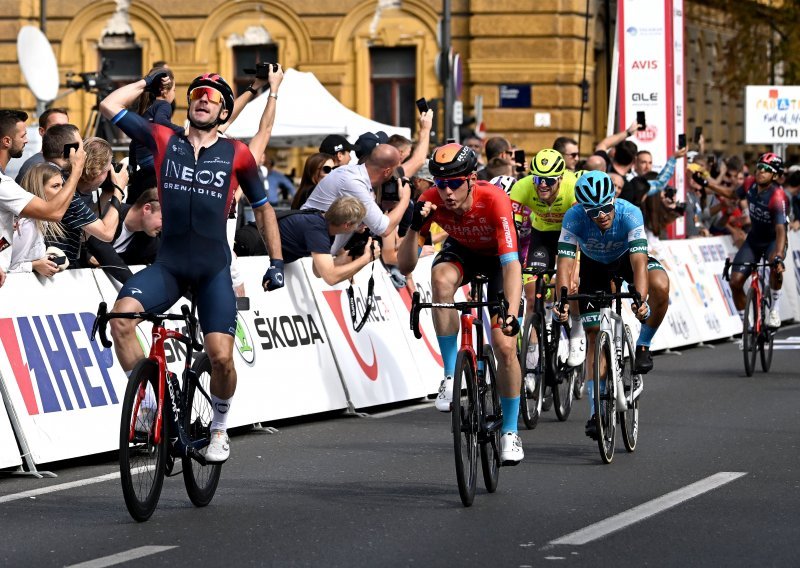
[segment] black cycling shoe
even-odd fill
[[[638,374],[645,374],[653,369],[653,362],[649,346],[637,345],[635,349],[635,361],[634,372]]]
[[[596,415],[592,415],[586,424],[585,429],[585,434],[589,437],[594,440],[598,439],[596,424]]]

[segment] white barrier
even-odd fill
[[[250,309],[239,313],[234,355],[239,381],[228,424],[236,426],[351,407],[362,408],[421,397],[435,392],[441,379],[442,363],[429,309],[420,313],[421,341],[414,338],[409,326],[410,294],[394,288],[380,264],[374,265],[376,307],[360,334],[353,331],[345,284],[331,287],[312,275],[310,258],[286,266],[286,287],[266,294],[259,288],[266,261],[262,258],[244,258],[239,261],[250,301]],[[10,274],[0,292],[0,374],[36,464],[116,449],[118,442],[118,423],[125,378],[111,351],[88,339],[98,303],[103,299],[111,306],[118,292],[101,270],[69,271],[52,279],[42,279],[30,274]],[[720,278],[725,257],[734,254],[729,238],[713,238],[655,243],[653,255],[661,259],[671,279],[670,307],[653,343],[654,350],[676,347],[732,336],[742,330],[726,282]],[[784,319],[800,319],[800,233],[790,233],[790,249],[780,310]],[[0,406],[0,469],[21,464],[4,409]],[[412,278],[424,301],[430,299],[430,269],[433,257],[422,258]],[[169,341],[166,347],[169,368],[180,374],[185,360],[185,348]],[[363,312],[370,266],[355,276],[355,287],[359,315]],[[640,325],[625,307],[625,317],[636,337]],[[149,348],[149,329],[141,325],[140,340]]]
[[[113,357],[111,349],[104,349],[99,342],[90,342],[89,337],[100,296],[92,270],[67,271],[54,279],[41,280],[32,274],[10,274],[0,292],[2,311],[0,315],[0,372],[35,463],[48,462],[111,450],[118,447],[119,404],[125,391],[125,376]]]

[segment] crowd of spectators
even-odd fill
[[[8,272],[31,272],[50,278],[66,268],[101,267],[122,284],[132,275],[128,265],[152,263],[158,251],[161,219],[155,164],[148,150],[132,142],[125,160],[114,162],[110,143],[94,136],[83,139],[64,108],[50,108],[38,117],[43,149],[23,163],[15,180],[24,191],[50,207],[29,209],[17,193],[0,196],[0,261],[0,285]],[[434,184],[426,164],[431,148],[432,110],[420,114],[416,141],[382,132],[365,132],[353,143],[341,135],[326,136],[315,153],[308,154],[299,180],[280,171],[267,147],[275,105],[266,108],[259,132],[250,145],[271,204],[278,210],[289,209],[307,214],[278,217],[286,236],[289,261],[312,255],[315,271],[329,283],[348,278],[371,258],[381,258],[397,287],[407,285],[407,276],[396,270],[398,248],[410,218],[413,200]],[[552,147],[563,155],[567,168],[578,175],[587,170],[606,170],[615,185],[617,196],[641,207],[650,239],[730,235],[736,245],[743,243],[750,225],[747,202],[705,190],[704,178],[731,189],[748,183],[751,166],[740,156],[723,157],[705,151],[702,137],[688,148],[678,148],[657,171],[652,155],[633,141],[639,126],[637,122],[597,143],[591,155],[581,156],[578,141],[565,135],[555,138]],[[479,155],[479,180],[490,180],[499,176],[523,177],[528,174],[523,152],[503,136],[479,137],[471,134],[462,141]],[[136,105],[138,112],[149,120],[183,133],[183,127],[173,123],[176,78],[165,66],[167,76],[159,93],[147,92]],[[17,111],[0,111],[0,171],[19,154],[27,115]],[[251,214],[240,206],[233,251],[240,256],[266,253]],[[790,230],[800,230],[800,164],[782,170],[776,178],[790,197]],[[234,116],[265,87],[276,93],[282,79],[282,70],[257,81],[234,102]],[[360,226],[368,231],[366,251],[356,255],[347,253],[347,245]],[[422,254],[434,253],[445,237],[435,226]],[[678,168],[684,169],[686,182],[683,194],[670,185]],[[319,256],[330,241],[330,259]],[[679,219],[683,220],[681,231],[674,230]],[[540,148],[527,148],[530,156]]]

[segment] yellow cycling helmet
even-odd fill
[[[544,177],[558,177],[564,174],[566,168],[565,161],[561,153],[553,149],[543,149],[535,155],[531,162],[531,174],[535,176]]]

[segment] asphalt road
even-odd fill
[[[549,411],[534,431],[521,431],[526,457],[521,466],[502,468],[497,492],[489,495],[480,485],[472,508],[462,507],[455,480],[448,415],[437,413],[430,402],[383,409],[368,418],[325,416],[317,420],[276,424],[278,434],[244,430],[232,438],[232,452],[213,503],[204,509],[194,509],[186,496],[181,476],[167,479],[158,509],[148,523],[132,522],[124,506],[113,454],[54,466],[58,479],[0,478],[0,566],[111,566],[127,560],[152,566],[511,566],[798,566],[797,546],[800,536],[800,326],[781,330],[771,372],[747,378],[735,342],[655,356],[655,370],[645,379],[639,445],[633,454],[626,453],[620,439],[612,465],[602,465],[596,444],[582,434],[588,411],[586,400],[577,402],[570,420],[560,424]]]

